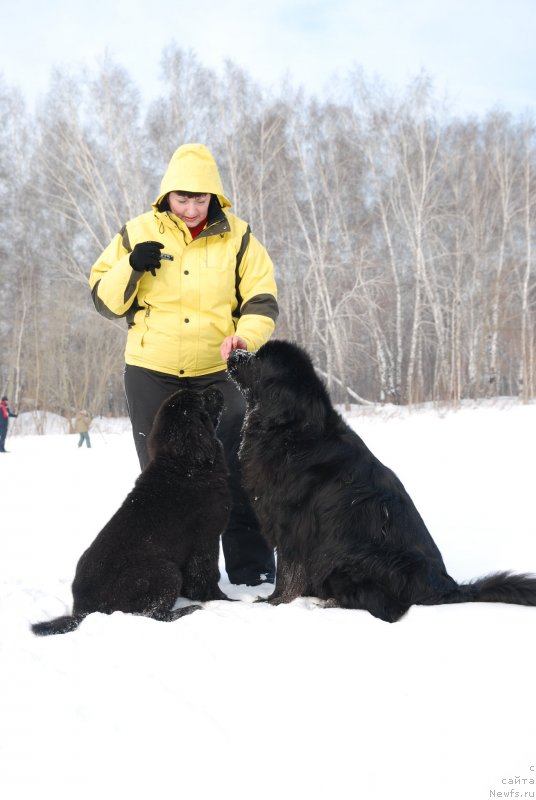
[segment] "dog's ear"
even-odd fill
[[[220,421],[224,406],[224,400],[222,392],[218,389],[214,387],[209,387],[202,393],[203,403],[213,425],[214,429],[216,429]]]
[[[285,382],[278,380],[271,382],[265,396],[268,400],[268,415],[279,424],[289,425],[308,436],[320,435],[324,431],[327,417],[327,408],[323,397],[313,391],[307,391],[306,387],[296,385],[293,381]]]

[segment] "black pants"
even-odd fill
[[[230,475],[230,486],[233,504],[228,527],[222,537],[222,545],[227,574],[231,583],[255,585],[265,580],[273,583],[275,579],[275,564],[273,551],[269,548],[260,531],[257,519],[241,485],[238,452],[241,428],[246,408],[245,400],[225,371],[191,378],[182,378],[126,364],[124,377],[126,396],[135,444],[141,468],[148,464],[146,444],[157,412],[162,402],[180,388],[190,388],[202,391],[210,386],[219,388],[224,397],[224,409],[217,433],[223,446]]]
[[[4,424],[0,425],[0,452],[5,452],[5,442],[7,434],[8,427],[7,424]]]

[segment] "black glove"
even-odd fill
[[[160,251],[165,246],[159,242],[151,241],[147,241],[136,244],[129,258],[129,263],[134,270],[139,272],[150,271],[154,277],[156,274],[155,270],[161,267],[160,256]]]

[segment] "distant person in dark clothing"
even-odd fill
[[[5,442],[7,434],[9,421],[9,417],[17,417],[18,415],[12,412],[8,404],[8,397],[2,396],[0,403],[0,452],[6,452],[5,447]]]
[[[89,428],[91,424],[91,418],[86,410],[82,410],[78,412],[75,421],[75,430],[79,435],[78,447],[80,448],[85,442],[88,448],[91,448],[91,443],[89,433]]]

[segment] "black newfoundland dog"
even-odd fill
[[[148,616],[160,621],[172,621],[201,607],[193,604],[173,611],[176,599],[181,596],[200,601],[227,599],[218,586],[219,539],[227,524],[231,502],[223,450],[215,432],[223,407],[223,397],[219,389],[208,389],[201,393],[185,389],[177,392],[161,405],[147,444],[151,461],[138,478],[130,494],[79,560],[72,586],[73,614],[33,625],[32,630],[37,636],[73,631],[87,615],[93,612],[111,613],[119,611]]]
[[[228,363],[229,372],[246,397],[248,408],[242,434],[240,457],[244,481],[268,542],[277,549],[277,573],[275,590],[267,602],[283,604],[303,595],[316,596],[340,607],[362,609],[383,620],[394,623],[414,604],[429,605],[466,602],[502,602],[536,606],[536,577],[499,572],[460,586],[448,574],[440,553],[404,486],[394,473],[381,463],[334,409],[327,392],[305,351],[290,342],[271,340],[254,354],[239,350],[232,353]]]

